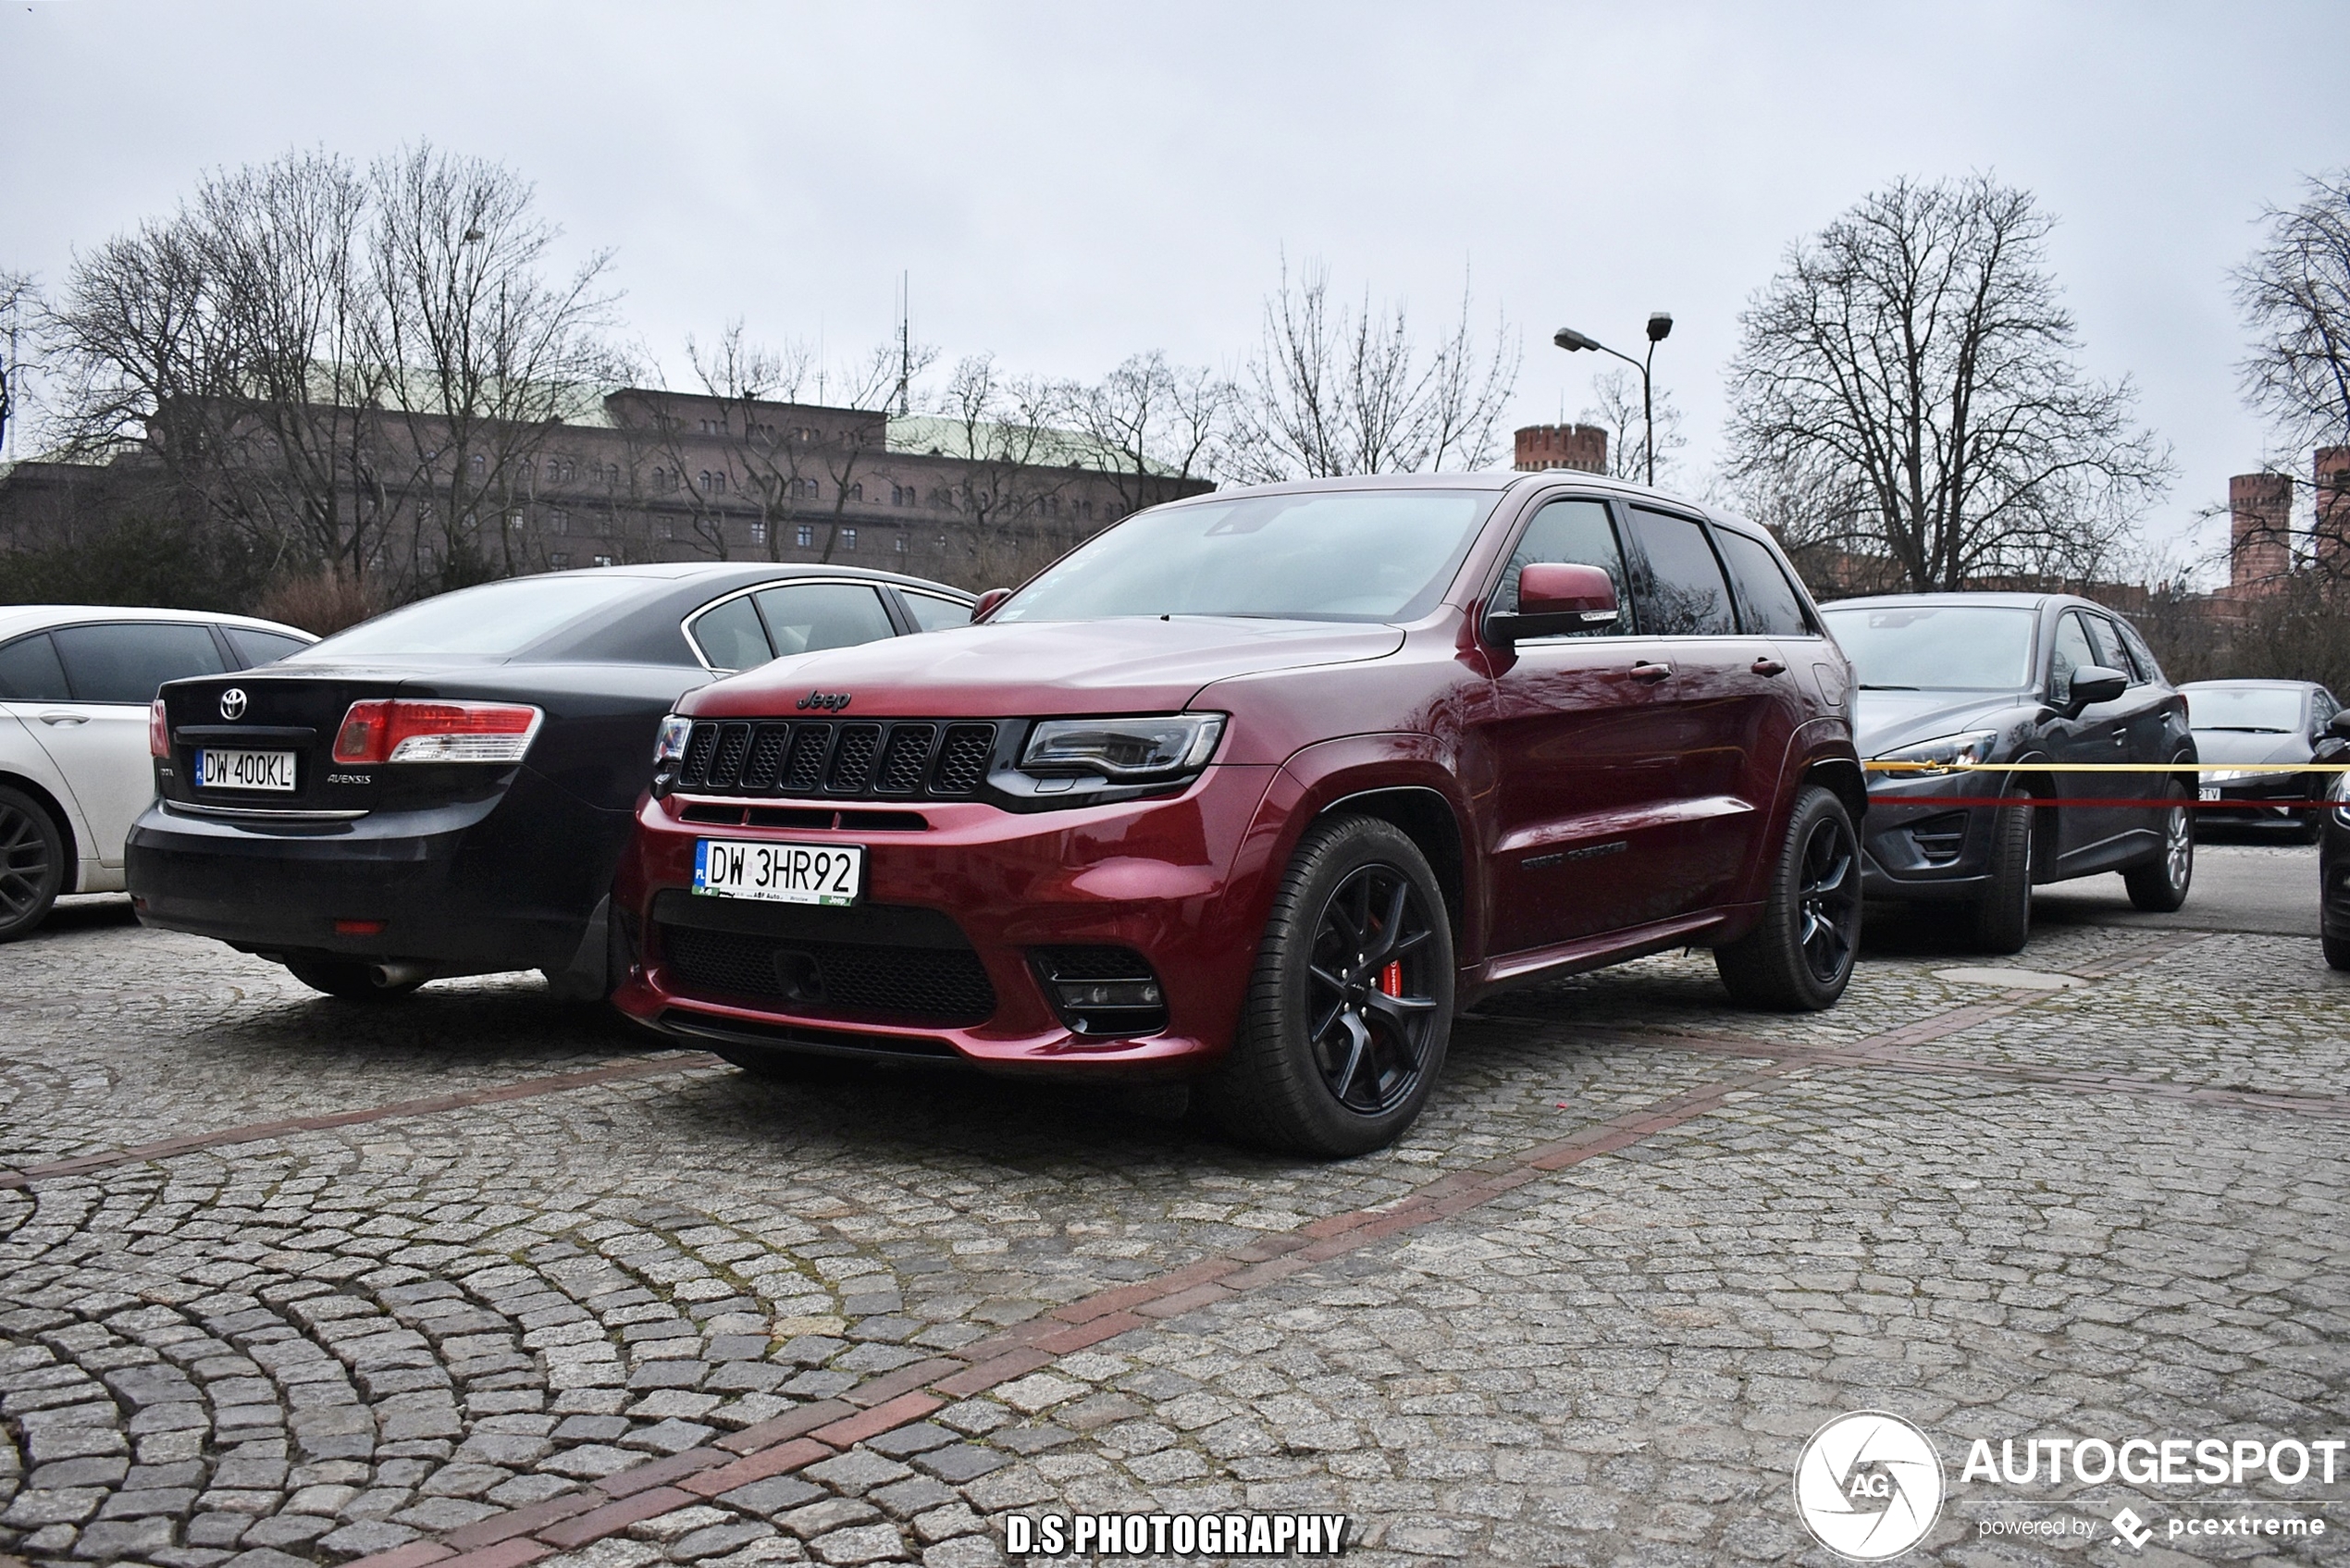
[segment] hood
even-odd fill
[[[2218,729],[2196,729],[2192,732],[2197,759],[2204,763],[2288,763],[2307,761],[2312,754],[2308,738],[2300,733],[2255,732]]]
[[[1855,695],[1855,743],[1861,758],[1867,759],[1901,747],[1971,730],[2003,729],[2015,709],[2032,703],[2030,695],[2015,692],[1862,690]]]
[[[1235,675],[1371,660],[1392,654],[1403,645],[1403,634],[1391,625],[1181,616],[968,626],[785,658],[699,689],[683,710],[699,716],[792,715],[800,700],[816,692],[848,699],[842,707],[852,715],[946,718],[1178,711],[1205,685]]]

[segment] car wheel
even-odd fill
[[[2350,970],[2350,937],[2338,937],[2331,935],[2325,935],[2320,938],[2323,955],[2328,965],[2337,970]]]
[[[1819,1010],[1835,1005],[1849,984],[1857,954],[1861,919],[1861,895],[1857,842],[1848,810],[1831,790],[1811,785],[1800,792],[1774,867],[1762,922],[1746,936],[1713,950],[1717,970],[1733,998],[1743,1006],[1789,1011]]]
[[[1985,892],[1972,909],[1970,936],[1975,948],[1993,955],[2010,955],[2021,951],[2028,941],[2031,926],[2033,807],[2028,796],[2018,794],[2018,804],[1998,807],[1991,810],[1991,842]]]
[[[0,786],[0,941],[9,941],[30,933],[45,920],[64,885],[67,854],[63,836],[53,819],[33,798],[17,790]]]
[[[1230,1135],[1258,1145],[1328,1158],[1357,1154],[1387,1146],[1415,1120],[1439,1074],[1449,1043],[1454,980],[1452,932],[1441,890],[1426,859],[1408,836],[1383,820],[1349,816],[1315,826],[1296,851],[1275,897],[1232,1049],[1202,1091],[1207,1110]]]
[[[372,961],[330,955],[288,956],[283,963],[296,979],[315,990],[343,1000],[376,1002],[394,1000],[410,994],[424,982],[420,978],[388,985],[377,983]]]
[[[2194,842],[2190,809],[2185,805],[2183,788],[2174,784],[2167,789],[2171,801],[2163,821],[2161,852],[2158,858],[2124,872],[2125,886],[2134,907],[2145,911],[2168,912],[2180,908],[2187,899],[2193,873]]]

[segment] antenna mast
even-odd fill
[[[903,418],[909,414],[910,347],[909,318],[909,271],[901,274],[898,302],[900,320],[900,370],[897,389],[897,415]]]

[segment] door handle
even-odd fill
[[[1630,673],[1633,679],[1651,684],[1670,678],[1674,673],[1671,664],[1643,661],[1633,665]]]
[[[1755,674],[1767,677],[1775,676],[1785,672],[1786,666],[1770,657],[1766,656],[1755,660],[1750,668]]]
[[[53,725],[67,724],[80,724],[87,722],[87,715],[61,713],[40,714],[43,722]]]

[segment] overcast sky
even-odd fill
[[[890,334],[898,274],[910,274],[914,333],[953,356],[987,349],[1010,369],[1090,378],[1137,349],[1227,367],[1247,352],[1283,256],[1326,262],[1339,287],[1444,315],[1469,270],[1481,305],[1526,330],[1514,426],[1580,412],[1597,364],[1548,345],[1560,324],[1631,349],[1651,308],[1676,315],[1657,372],[1688,412],[1684,488],[1696,489],[1719,457],[1723,375],[1741,306],[1794,241],[1891,179],[1987,171],[2035,191],[2060,221],[2052,252],[2096,376],[2136,381],[2142,417],[2176,448],[2179,481],[2148,532],[2174,538],[2264,454],[2264,431],[2240,406],[2232,366],[2244,350],[2225,277],[2255,241],[2262,204],[2292,201],[2302,176],[2350,161],[2350,106],[2336,65],[2350,22],[2341,4],[1899,6],[978,5],[207,3],[12,0],[0,4],[0,264],[55,279],[81,247],[167,207],[204,171],[317,144],[364,159],[422,137],[524,171],[577,253],[612,247],[630,330],[674,364],[680,340],[739,315],[757,337],[822,339],[836,357]]]

